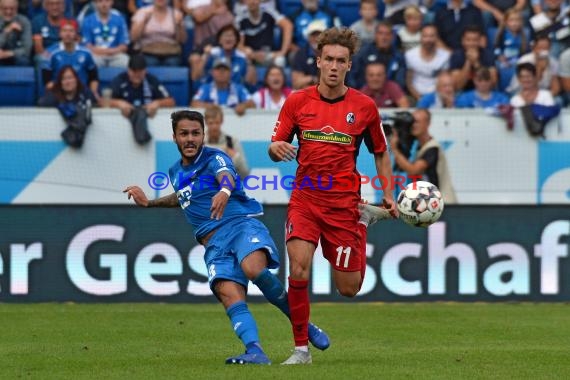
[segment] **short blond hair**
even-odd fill
[[[407,6],[404,11],[404,18],[407,18],[411,16],[415,16],[422,17],[422,13],[419,7],[415,5],[409,5],[411,6]]]

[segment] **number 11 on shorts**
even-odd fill
[[[340,246],[335,250],[337,251],[336,266],[339,267],[340,263],[343,253],[345,254],[344,262],[343,264],[344,268],[348,268],[349,259],[351,251],[351,247],[346,247]]]

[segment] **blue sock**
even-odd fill
[[[260,342],[255,342],[248,344],[246,347],[246,353],[251,354],[264,354],[264,352],[259,343]]]
[[[275,275],[270,272],[266,267],[253,281],[253,282],[262,292],[267,300],[281,310],[289,319],[290,313],[287,294],[283,285]]]
[[[227,314],[232,324],[232,327],[235,333],[245,346],[247,347],[253,343],[259,343],[259,337],[256,323],[252,315],[248,309],[247,304],[243,301],[239,301],[230,306],[226,311]]]

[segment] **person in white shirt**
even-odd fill
[[[406,52],[405,55],[407,70],[406,84],[409,92],[414,99],[419,100],[422,96],[435,91],[436,85],[436,79],[439,73],[448,69],[449,67],[450,52],[437,46],[438,38],[437,28],[433,25],[424,25],[421,30],[421,36],[420,45]]]

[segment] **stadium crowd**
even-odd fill
[[[481,108],[490,113],[505,116],[504,106],[518,107],[535,103],[547,106],[570,105],[570,8],[567,0],[432,0],[266,0],[91,0],[0,0],[0,72],[4,66],[33,66],[36,70],[41,94],[51,89],[61,69],[71,66],[85,89],[92,92],[94,106],[109,106],[117,103],[105,101],[105,88],[99,85],[99,71],[112,67],[129,70],[129,59],[135,55],[143,55],[146,67],[188,67],[188,77],[179,79],[189,83],[188,103],[175,105],[202,107],[210,103],[232,108],[241,116],[249,108],[278,109],[290,92],[317,83],[318,74],[315,62],[316,37],[330,26],[349,26],[360,35],[363,44],[355,57],[346,83],[372,97],[380,108],[399,107],[460,107]],[[519,67],[526,68],[521,78]]]

